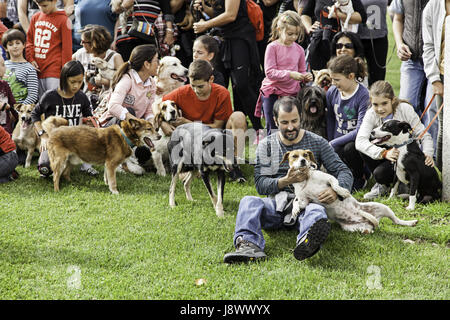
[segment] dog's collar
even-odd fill
[[[120,127],[120,131],[122,135],[127,143],[131,148],[135,147],[135,146],[130,139],[126,136],[121,128]]]
[[[414,139],[411,137],[403,143],[402,144],[394,145],[393,148],[397,148],[397,149],[406,145],[408,145],[412,143],[413,141],[414,143]]]

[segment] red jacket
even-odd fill
[[[0,155],[8,153],[16,149],[16,146],[10,135],[4,128],[0,126]]]
[[[37,76],[41,79],[51,77],[60,79],[60,72],[64,64],[72,59],[72,40],[71,23],[64,11],[59,10],[48,15],[41,12],[37,12],[32,16],[29,29],[27,33],[26,52],[26,57],[29,62],[37,61],[40,71]]]

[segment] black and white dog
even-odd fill
[[[394,178],[395,183],[390,195],[391,198],[396,195],[400,181],[409,185],[409,204],[406,210],[414,210],[416,201],[425,202],[435,200],[440,198],[439,191],[442,187],[437,171],[432,167],[425,165],[425,156],[411,132],[412,130],[411,126],[406,122],[390,119],[371,132],[371,142],[374,144],[397,148],[399,152],[396,169],[396,179]]]
[[[206,187],[218,217],[223,217],[223,198],[225,182],[225,172],[240,170],[234,154],[234,140],[230,130],[212,129],[211,128],[198,122],[193,122],[178,126],[172,134],[168,145],[170,165],[172,177],[169,194],[169,205],[174,208],[175,204],[175,190],[178,177],[183,181],[186,197],[189,201],[193,201],[190,191],[190,185],[196,171],[199,171],[205,186]],[[216,172],[217,176],[217,196],[213,190],[210,181],[210,172]]]

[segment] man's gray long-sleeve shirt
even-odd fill
[[[282,143],[278,136],[278,131],[262,140],[258,146],[256,152],[256,163],[254,172],[255,184],[257,192],[262,195],[274,195],[282,191],[293,192],[293,186],[288,186],[283,190],[279,190],[278,185],[278,180],[287,174],[289,167],[288,161],[280,164],[285,153],[289,151],[301,149],[312,151],[319,167],[323,164],[328,173],[332,175],[338,179],[339,185],[351,191],[353,181],[353,177],[350,170],[341,160],[330,145],[327,140],[309,131],[305,131],[303,138],[299,143],[293,145],[287,146]]]

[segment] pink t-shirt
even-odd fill
[[[306,73],[305,53],[303,48],[295,42],[289,46],[282,45],[277,41],[272,41],[267,47],[265,54],[265,77],[262,83],[261,90],[264,96],[268,96],[271,94],[275,94],[283,96],[289,96],[296,95],[300,89],[300,82],[289,77],[290,72],[295,71],[303,74]]]

